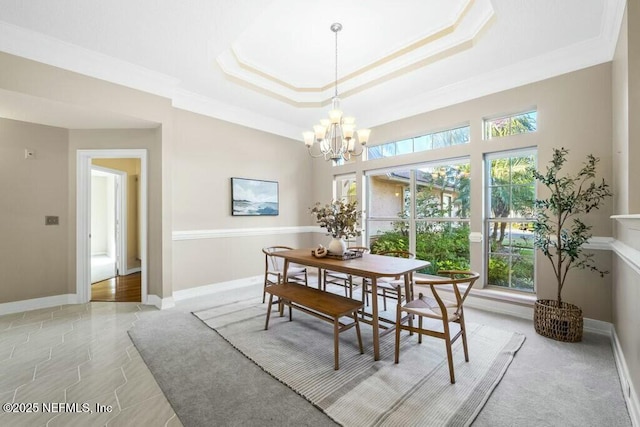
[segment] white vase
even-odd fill
[[[337,238],[333,238],[329,244],[328,247],[329,252],[333,254],[342,255],[347,250],[347,246],[346,242],[342,239]]]

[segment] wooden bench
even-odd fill
[[[360,352],[364,354],[357,313],[363,306],[362,302],[354,300],[305,286],[292,283],[282,283],[284,284],[267,286],[265,291],[270,294],[265,326],[266,331],[268,328],[272,305],[274,296],[278,297],[281,303],[289,307],[289,320],[292,321],[292,307],[323,320],[333,323],[334,327],[334,369],[339,370],[339,333],[349,329],[355,325]],[[345,325],[338,320],[342,317],[352,317],[354,321]]]

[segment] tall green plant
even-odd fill
[[[589,153],[585,163],[577,174],[560,176],[560,172],[566,161],[568,149],[553,149],[553,157],[544,174],[532,169],[533,177],[550,190],[551,194],[547,199],[535,199],[534,246],[541,251],[550,262],[557,280],[557,298],[559,307],[562,302],[561,294],[568,272],[574,268],[587,268],[598,273],[602,276],[609,272],[598,269],[594,263],[592,254],[583,253],[583,245],[592,235],[589,230],[593,227],[582,222],[581,216],[599,208],[604,199],[612,195],[604,179],[597,185],[595,181],[597,164],[600,160]]]

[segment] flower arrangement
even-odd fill
[[[314,207],[310,209],[311,213],[315,215],[317,223],[322,227],[327,229],[327,232],[334,238],[341,239],[343,238],[347,239],[361,235],[361,230],[357,229],[358,224],[358,220],[361,216],[361,211],[357,210],[357,201],[345,202],[341,200],[336,200],[329,204],[322,205],[320,202],[317,202]]]

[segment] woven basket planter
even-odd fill
[[[534,321],[535,331],[540,335],[560,341],[567,342],[578,342],[582,340],[583,326],[583,317],[581,308],[571,304],[563,302],[558,306],[558,300],[537,300],[535,305],[534,314]]]

